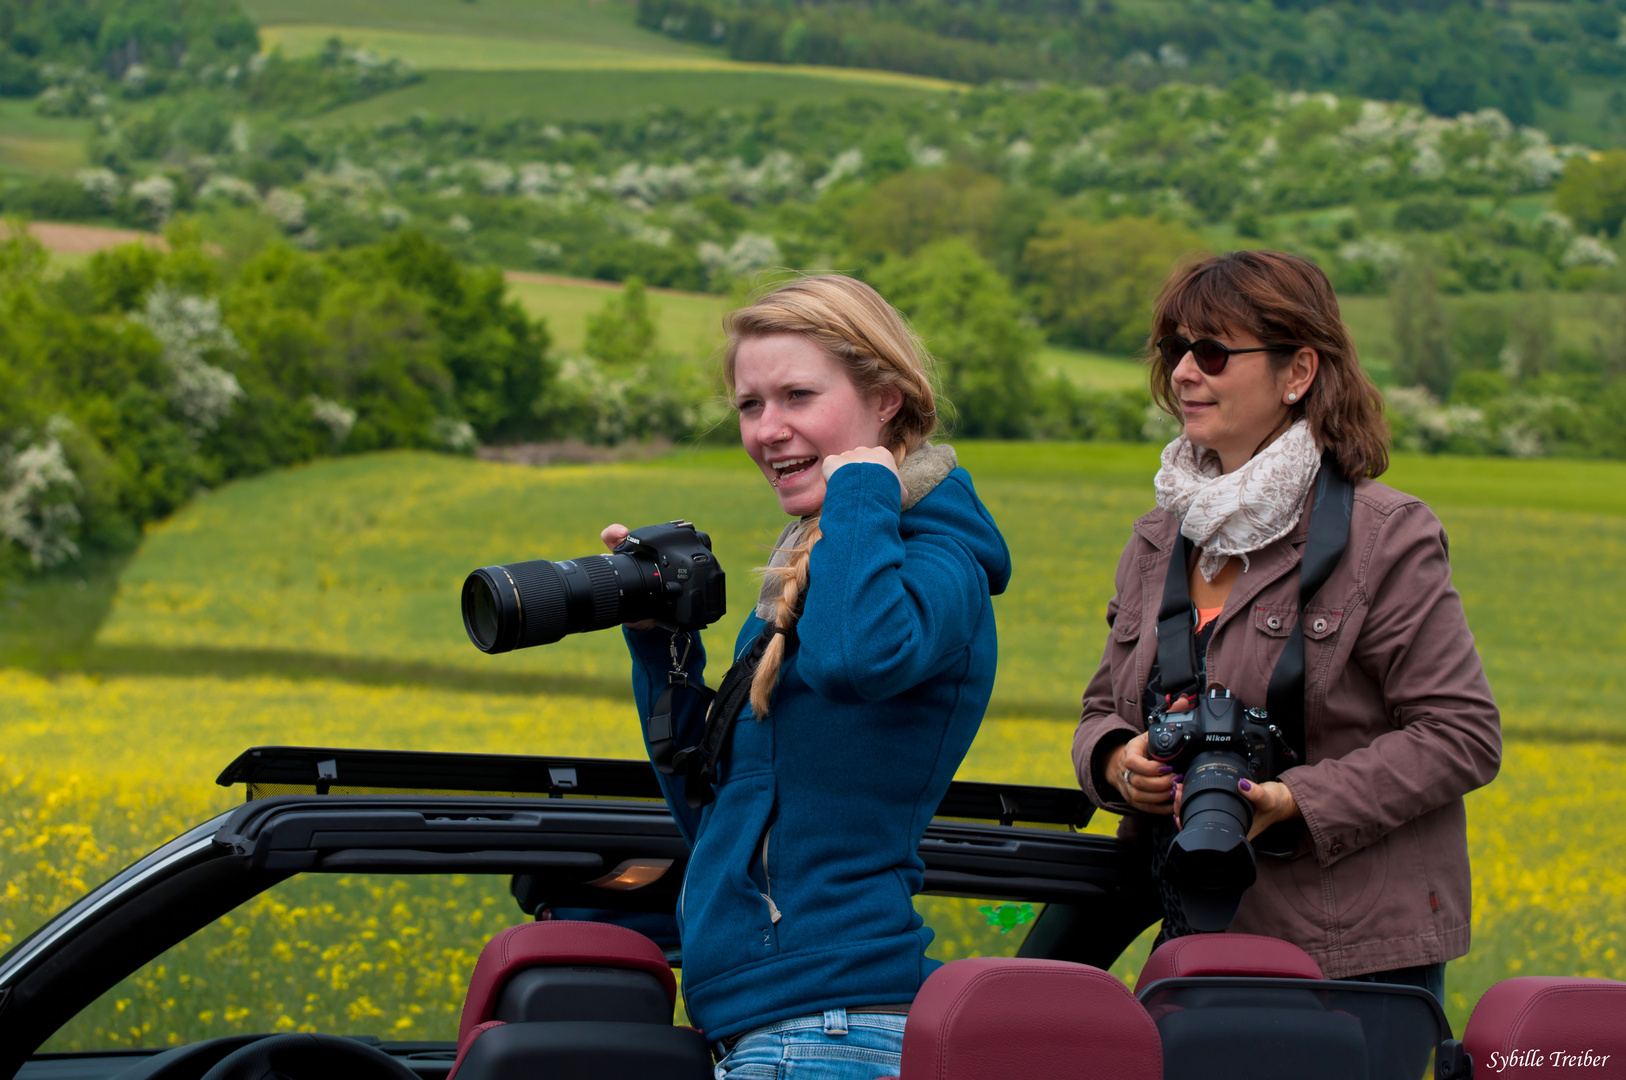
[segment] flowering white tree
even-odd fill
[[[81,169],[76,175],[77,180],[83,189],[100,203],[104,209],[110,209],[121,192],[121,184],[117,175],[108,168]]]
[[[143,310],[131,317],[158,338],[170,377],[168,393],[172,405],[187,420],[195,436],[213,430],[245,394],[234,375],[208,361],[235,356],[241,351],[237,340],[221,318],[218,300],[179,293],[160,283],[149,293]]]
[[[781,262],[780,249],[772,238],[764,235],[746,232],[739,235],[727,250],[715,243],[703,242],[699,245],[698,254],[715,283],[725,283],[740,277],[749,276]]]
[[[132,184],[129,189],[129,194],[140,210],[144,218],[151,224],[160,225],[166,222],[174,208],[176,189],[174,182],[164,175],[153,175]]]
[[[332,437],[332,442],[335,447],[342,445],[353,427],[357,417],[356,411],[338,402],[312,394],[306,400],[311,409],[313,419],[317,425],[326,429]]]
[[[265,211],[271,216],[288,232],[295,232],[303,228],[305,224],[306,201],[303,196],[283,188],[273,188],[267,194],[263,204]]]
[[[79,550],[71,534],[82,518],[74,500],[82,493],[82,486],[66,459],[62,444],[56,435],[68,421],[54,417],[43,440],[20,449],[0,444],[0,537],[25,549],[35,568],[47,568],[78,557]]]

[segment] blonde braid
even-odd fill
[[[766,574],[779,580],[780,592],[774,603],[774,626],[792,630],[799,617],[800,602],[807,588],[811,550],[822,534],[816,515],[793,550],[790,559],[784,566],[767,568]],[[786,650],[786,634],[775,634],[769,641],[751,684],[750,701],[756,719],[764,718],[769,714],[771,694],[776,685]]]
[[[811,549],[823,535],[818,516],[813,514],[795,547],[791,549],[791,558],[783,566],[762,568],[766,577],[777,579],[780,584],[780,595],[774,602],[774,626],[792,630],[800,616],[800,609],[808,584]],[[750,700],[755,717],[760,720],[768,715],[771,693],[775,687],[786,650],[786,634],[775,634],[767,645],[752,682]],[[904,443],[898,443],[890,449],[900,468],[907,453]]]

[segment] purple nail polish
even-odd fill
[[[1183,774],[1176,774],[1172,779],[1177,783],[1182,783],[1184,778],[1183,779]]]
[[[1166,775],[1174,771],[1172,767],[1167,765],[1160,766],[1159,773],[1161,775]]]
[[[1245,779],[1241,779],[1239,782],[1239,789],[1245,792],[1251,790],[1253,786],[1249,780]]]

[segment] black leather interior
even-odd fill
[[[486,1030],[472,1043],[457,1073],[457,1080],[713,1080],[712,1059],[705,1038],[694,1029],[653,1024],[602,1021],[512,1023]]]
[[[499,993],[493,1018],[510,1023],[533,1021],[612,1021],[664,1025],[672,1024],[674,1008],[660,982],[648,972],[621,968],[578,966],[528,968],[508,977]]]

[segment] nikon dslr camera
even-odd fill
[[[1167,864],[1171,880],[1180,892],[1187,921],[1198,931],[1222,931],[1230,925],[1246,889],[1257,879],[1254,851],[1247,838],[1254,816],[1251,802],[1239,791],[1239,780],[1270,781],[1297,762],[1282,735],[1263,709],[1244,708],[1227,689],[1217,688],[1199,696],[1190,712],[1172,713],[1157,709],[1148,715],[1148,756],[1184,774],[1179,831],[1169,848]]]
[[[679,521],[632,530],[614,552],[559,562],[540,560],[480,568],[466,578],[461,595],[464,624],[471,641],[485,653],[498,653],[556,642],[567,634],[601,629],[621,623],[652,619],[658,627],[677,633],[702,629],[726,614],[725,574],[712,553],[710,537],[689,522]]]

